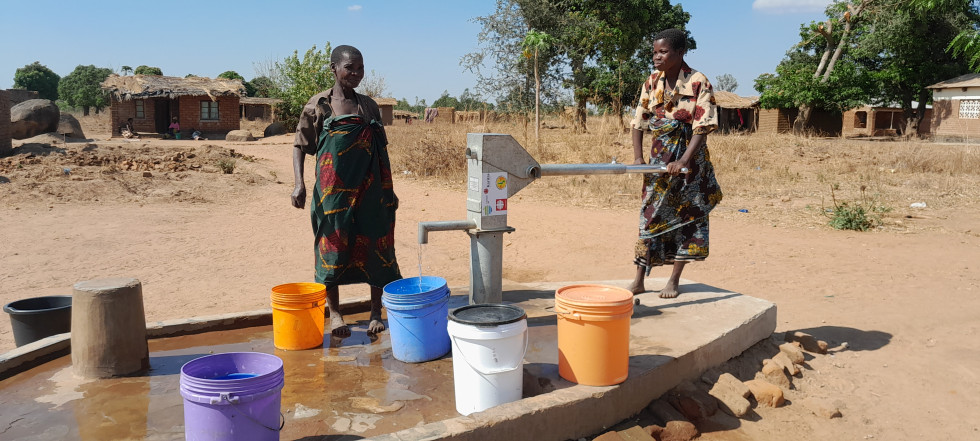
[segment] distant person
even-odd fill
[[[140,139],[134,128],[133,118],[128,118],[126,122],[125,122],[120,125],[120,133],[124,138],[131,139]]]
[[[406,115],[405,117],[405,121],[406,125],[411,125],[412,123],[412,118],[410,115]]]
[[[672,274],[659,296],[663,298],[673,298],[679,296],[679,279],[687,262],[704,260],[708,255],[708,214],[722,199],[722,192],[716,180],[706,143],[708,134],[717,128],[717,112],[712,87],[704,74],[689,67],[684,60],[687,39],[685,31],[670,28],[654,36],[653,62],[656,69],[642,86],[639,104],[631,124],[635,165],[644,164],[643,139],[644,132],[652,132],[653,139],[649,163],[666,164],[667,174],[645,174],[640,219],[640,228],[635,257],[636,274],[630,288],[633,293],[645,293],[644,278],[654,266],[673,264]]]
[[[295,187],[291,197],[292,205],[297,208],[305,207],[306,191],[304,179],[305,155],[316,155],[316,178],[311,203],[311,214],[315,239],[315,281],[326,285],[331,335],[342,338],[351,334],[339,311],[339,285],[366,283],[370,286],[371,309],[368,333],[377,334],[385,329],[381,313],[382,288],[388,283],[401,278],[394,247],[395,212],[399,204],[393,189],[386,135],[377,103],[369,97],[355,92],[364,75],[363,57],[358,49],[342,44],[332,51],[330,63],[335,79],[334,87],[313,96],[304,107],[298,123],[294,142],[293,161]]]
[[[180,130],[179,122],[177,117],[173,117],[171,123],[168,127],[168,135],[171,137],[176,137]]]

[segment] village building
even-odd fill
[[[842,137],[882,137],[903,135],[908,122],[901,107],[890,105],[867,105],[844,112],[842,119]],[[917,131],[919,135],[925,135],[930,132],[932,112],[931,106],[927,106],[924,118],[920,121]],[[918,103],[913,102],[911,107],[916,108]]]
[[[224,136],[227,132],[240,129],[240,100],[245,91],[242,81],[235,79],[212,79],[204,77],[191,77],[185,78],[150,75],[125,76],[111,75],[101,85],[111,98],[109,111],[113,137],[120,136],[119,126],[129,118],[133,118],[135,130],[140,133],[166,133],[173,117],[178,119],[182,131],[189,133],[191,129],[196,129],[210,136]]]
[[[397,100],[393,98],[373,98],[378,105],[380,109],[382,118],[382,124],[389,127],[393,122],[393,109],[396,104],[397,106]]]
[[[964,75],[929,86],[933,93],[933,110],[930,121],[932,135],[939,140],[956,139],[980,139],[980,73],[973,73]]]
[[[729,91],[715,90],[714,95],[718,112],[718,133],[756,132],[758,123],[758,97],[743,97]]]
[[[239,102],[240,129],[249,131],[255,137],[272,136],[270,135],[285,133],[285,128],[280,124],[276,124],[277,118],[276,114],[278,106],[282,104],[283,100],[275,98],[255,97],[242,97]]]
[[[11,125],[11,105],[8,92],[0,89],[0,157],[10,154],[12,150]]]
[[[798,108],[775,108],[773,109],[759,109],[758,128],[758,133],[791,133],[798,113]],[[840,136],[842,129],[842,113],[838,112],[819,109],[812,109],[809,124],[803,129],[807,132],[821,136]]]

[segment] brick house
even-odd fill
[[[11,105],[8,92],[0,89],[0,157],[4,156],[12,152],[11,125],[11,115],[10,113]]]
[[[718,133],[755,132],[758,126],[758,116],[759,106],[757,97],[743,97],[731,92],[719,90],[715,90],[714,93],[718,115]]]
[[[177,118],[183,132],[188,133],[195,128],[210,136],[220,137],[232,130],[240,130],[239,101],[246,91],[240,80],[193,77],[185,78],[149,75],[118,76],[111,75],[102,84],[102,89],[108,93],[111,99],[109,111],[113,138],[119,136],[119,126],[129,118],[133,118],[135,130],[140,133],[165,133],[173,117]]]
[[[798,108],[774,108],[772,109],[759,109],[757,133],[791,133],[798,114]],[[840,136],[842,129],[842,113],[838,112],[819,109],[813,109],[811,115],[809,123],[805,130],[821,136]]]
[[[393,122],[393,107],[397,104],[397,100],[393,98],[373,98],[378,105],[381,112],[382,120],[382,124],[386,126],[390,126]]]
[[[887,106],[873,106],[869,105],[845,111],[842,118],[842,136],[847,137],[895,136],[902,135],[906,129],[907,120],[901,107]],[[932,116],[932,108],[927,106],[923,119],[919,122],[918,134],[923,135],[928,134],[930,130],[930,120]],[[918,104],[913,102],[912,107],[916,108]]]
[[[973,73],[964,75],[929,86],[933,93],[933,111],[930,121],[932,135],[938,139],[980,139],[980,73]]]

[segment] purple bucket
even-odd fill
[[[252,352],[239,352],[210,355],[195,359],[181,366],[180,392],[184,400],[185,437],[187,441],[206,440],[233,440],[256,441],[279,440],[281,390],[284,385],[283,361],[274,355]]]

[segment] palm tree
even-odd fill
[[[131,66],[123,66],[121,67],[121,71],[124,75],[124,76],[129,74],[132,73],[133,69]]]

